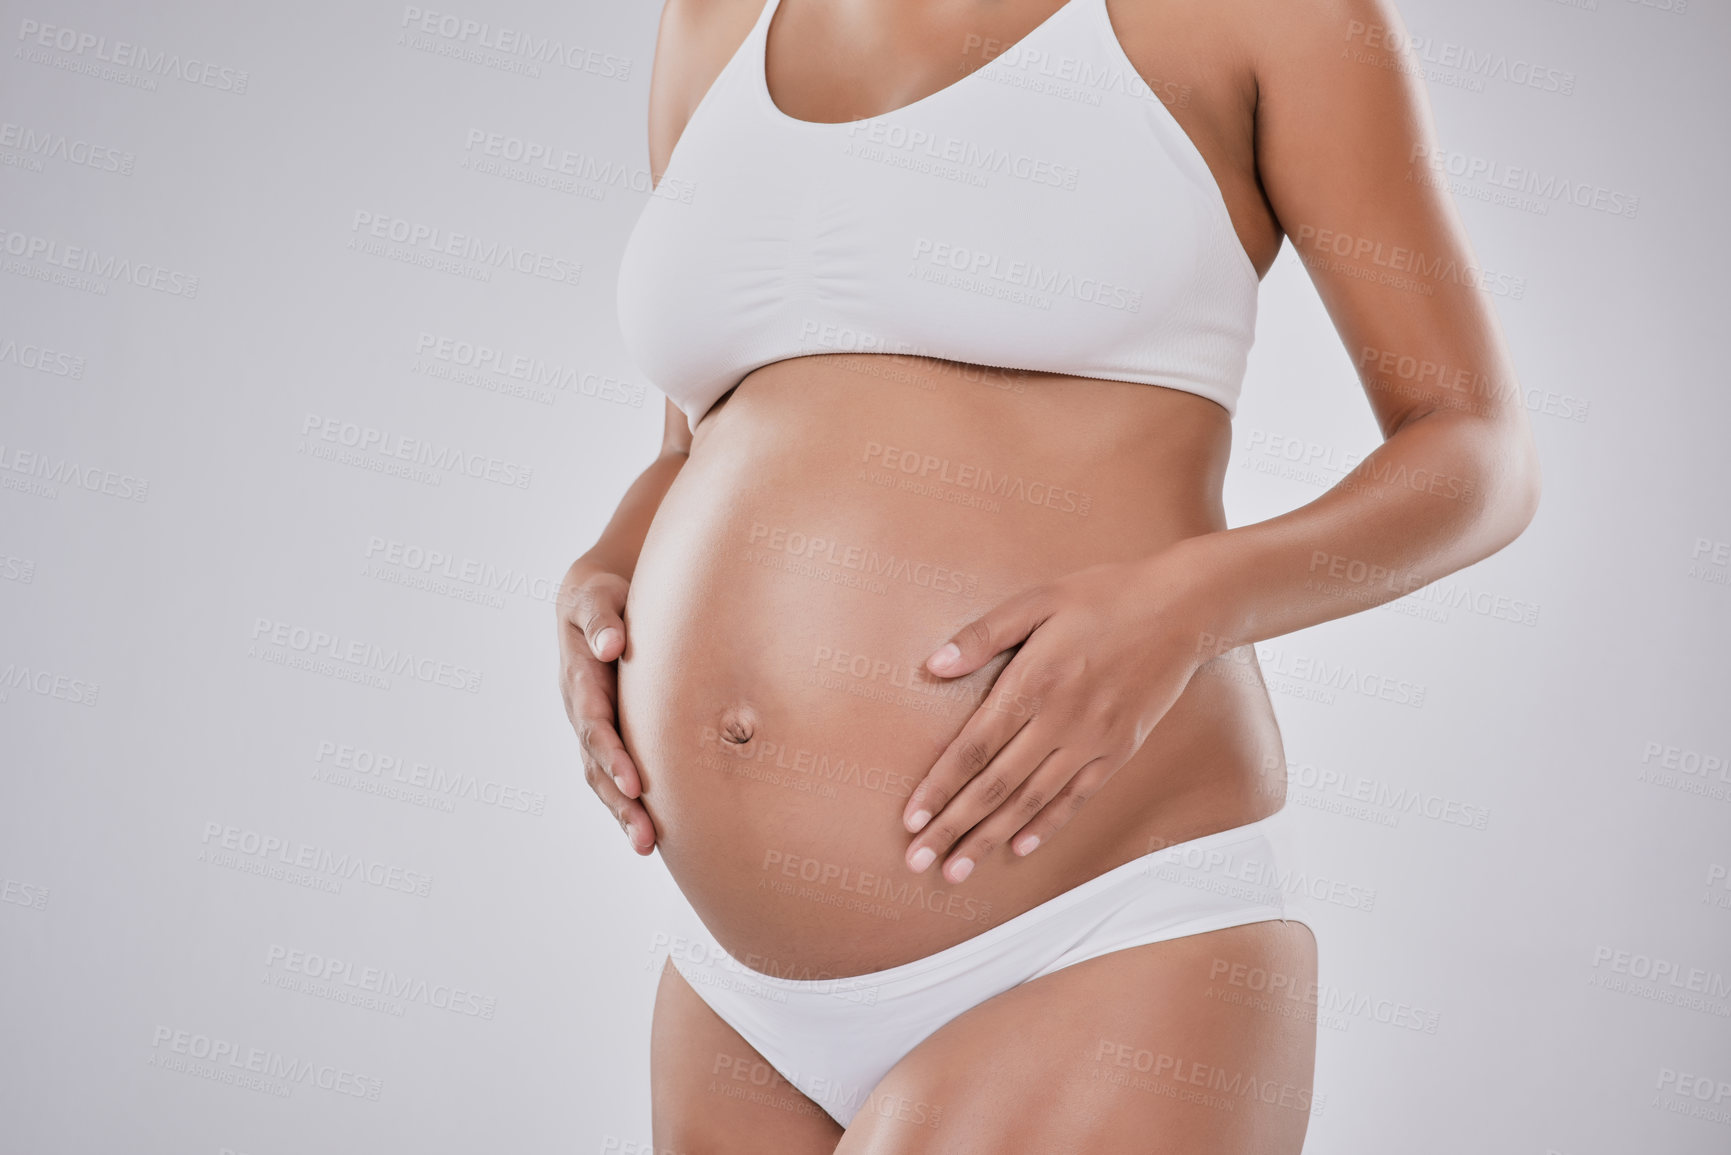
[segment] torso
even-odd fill
[[[902,802],[988,691],[1010,654],[949,685],[915,670],[952,631],[1019,589],[1098,562],[1144,557],[1185,536],[1226,528],[1220,499],[1230,444],[1230,418],[1214,401],[1162,386],[965,366],[913,356],[833,355],[789,357],[754,371],[697,425],[689,456],[656,515],[631,582],[619,679],[620,732],[641,769],[664,863],[722,946],[752,968],[795,978],[858,974],[900,964],[950,946],[1153,848],[1256,820],[1282,805],[1285,763],[1271,706],[1253,662],[1218,661],[1199,674],[1144,746],[1050,843],[1025,860],[999,849],[960,887],[905,870]],[[842,120],[898,108],[957,79],[957,54],[912,45],[1011,44],[1055,7],[1047,0],[995,14],[990,28],[956,26],[922,36],[908,26],[836,27],[833,8],[786,0],[770,31],[768,80],[778,107],[799,120]],[[1194,141],[1220,184],[1235,226],[1258,273],[1270,264],[1279,239],[1255,181],[1245,80],[1224,64],[1219,31],[1182,3],[1115,4],[1109,11],[1128,55]],[[1024,478],[1038,499],[983,501],[961,481],[971,466]],[[935,483],[909,489],[899,468],[909,451],[950,463]],[[857,55],[825,56],[826,37]],[[975,48],[963,68],[986,62]]]

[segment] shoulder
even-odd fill
[[[1403,27],[1393,0],[1111,0],[1113,20],[1129,26],[1122,31],[1153,36],[1160,32],[1217,47],[1228,60],[1238,54],[1276,61],[1331,48],[1337,57],[1342,47],[1356,41],[1368,45],[1383,43],[1381,38]]]
[[[1257,149],[1266,184],[1272,167],[1276,178],[1304,173],[1314,181],[1359,179],[1367,186],[1410,181],[1410,161],[1433,142],[1434,131],[1422,67],[1410,53],[1411,40],[1394,0],[1232,0],[1235,8],[1247,12],[1245,29],[1256,87]]]
[[[1227,9],[1232,12],[1235,31],[1250,57],[1259,81],[1289,85],[1307,80],[1312,85],[1351,86],[1354,82],[1399,87],[1414,83],[1400,66],[1408,40],[1403,19],[1393,0],[1232,0]]]
[[[658,174],[665,166],[677,140],[695,108],[749,32],[768,0],[666,0],[659,19],[649,99],[649,131],[652,168]]]
[[[721,64],[736,49],[764,8],[768,0],[665,0],[659,20],[657,52],[665,50],[696,59],[719,54]]]
[[[1378,93],[1415,92],[1421,85],[1403,52],[1409,40],[1394,0],[1108,0],[1114,31],[1133,63],[1196,89],[1217,106],[1215,130],[1226,136],[1228,115],[1234,129],[1242,116],[1245,129],[1270,100],[1365,100]]]
[[[1385,29],[1401,27],[1401,18],[1393,0],[1231,0],[1225,7],[1256,34],[1256,39],[1266,43],[1287,43],[1299,48],[1322,42],[1336,48],[1376,26]]]

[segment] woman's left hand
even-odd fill
[[[1021,648],[999,674],[991,691],[913,792],[904,810],[904,827],[918,835],[907,849],[907,865],[918,874],[947,852],[943,877],[961,883],[983,857],[1008,840],[1016,855],[1025,855],[1050,838],[1137,751],[1200,666],[1218,653],[1197,606],[1198,594],[1169,554],[1133,562],[1095,565],[1021,592],[964,626],[926,662],[928,671],[947,678],[969,674],[1018,643]]]

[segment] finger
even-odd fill
[[[565,652],[560,684],[568,716],[578,737],[585,762],[600,759],[621,790],[631,798],[641,793],[641,780],[633,761],[625,749],[617,728],[616,672],[613,665],[595,660],[584,646],[576,646]]]
[[[616,671],[611,663],[596,659],[587,644],[568,644],[562,642],[564,660],[561,687],[568,715],[578,736],[586,766],[593,760],[598,760],[623,794],[631,798],[639,797],[642,787],[641,779],[634,762],[626,751],[617,729]],[[565,623],[566,631],[579,638],[583,637],[568,616]],[[574,597],[571,604],[573,614],[577,611],[578,601]],[[611,596],[604,593],[597,598],[605,603]],[[623,647],[609,643],[608,649]]]
[[[598,661],[613,662],[624,650],[625,628],[622,616],[628,584],[621,575],[598,572],[566,594],[561,594],[561,611],[563,619],[582,636],[588,652]]]
[[[904,807],[904,829],[917,834],[965,787],[1034,716],[1030,713],[1016,713],[995,708],[989,696],[974,712],[911,793]],[[1013,658],[1000,674],[994,689],[1009,691],[1022,685],[1019,671]]]
[[[586,771],[592,763],[609,777],[615,786],[625,797],[635,799],[641,795],[642,787],[641,777],[617,730],[611,698],[588,698],[578,711],[574,722]]]
[[[1059,748],[1049,752],[1036,769],[1022,781],[1015,791],[960,839],[944,864],[943,873],[955,881],[966,878],[974,866],[999,846],[1009,842],[1015,854],[1027,854],[1034,847],[1022,848],[1028,836],[1018,836],[1095,756],[1084,748]],[[1034,835],[1035,846],[1042,839]],[[964,860],[970,865],[960,866]]]
[[[1020,729],[995,757],[939,812],[911,843],[906,855],[908,867],[918,874],[947,852],[1015,792],[1053,749],[1046,727],[1029,724]],[[964,880],[978,858],[969,858],[966,863],[954,858],[945,867],[944,876],[954,883]],[[981,854],[990,850],[991,846],[981,846]]]
[[[1056,791],[1033,818],[1009,838],[1012,852],[1019,856],[1025,856],[1050,840],[1100,788],[1118,768],[1110,755],[1100,755],[1085,763]]]
[[[927,669],[940,676],[957,677],[976,671],[994,656],[1024,641],[1051,613],[1050,598],[1044,587],[1035,587],[1000,603],[950,636],[947,642],[927,659]]]
[[[585,758],[585,778],[602,802],[607,805],[624,832],[633,849],[640,855],[647,855],[652,851],[655,843],[654,825],[642,803],[624,795],[599,761]]]

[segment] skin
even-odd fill
[[[661,454],[630,487],[601,539],[567,572],[558,609],[562,689],[590,783],[641,855],[656,849],[727,950],[811,975],[856,974],[920,957],[984,930],[984,924],[914,912],[892,923],[750,894],[756,855],[769,845],[871,871],[922,869],[930,884],[990,901],[996,922],[1159,846],[1249,822],[1279,807],[1284,763],[1250,644],[1382,604],[1501,550],[1531,522],[1540,492],[1536,450],[1500,330],[1484,292],[1442,277],[1420,293],[1354,275],[1379,266],[1326,250],[1343,235],[1476,265],[1455,209],[1410,160],[1434,139],[1424,92],[1364,30],[1403,26],[1385,0],[1108,0],[1108,14],[1127,55],[1202,153],[1259,275],[1291,235],[1354,366],[1384,442],[1337,486],[1286,515],[1228,530],[1219,504],[1231,435],[1224,409],[1182,392],[1039,373],[1013,396],[963,388],[956,365],[913,358],[796,357],[754,372],[692,432],[670,403]],[[1224,961],[1315,982],[1315,944],[1301,924],[1262,923],[1124,950],[1025,984],[962,1014],[901,1060],[880,1089],[944,1106],[944,1127],[919,1129],[864,1113],[846,1135],[824,1116],[714,1094],[717,1056],[763,1061],[669,969],[657,999],[653,1070],[657,1143],[679,1150],[892,1151],[1131,1150],[1298,1151],[1306,1114],[1287,1108],[1226,1110],[1100,1081],[1102,1045],[1152,1049],[1308,1089],[1315,1024],[1197,992]],[[798,444],[728,494],[759,514],[824,479],[850,446],[842,431],[914,420],[961,457],[1039,446],[1029,470],[1068,468],[1102,503],[1085,525],[1010,513],[992,527],[931,505],[892,544],[915,557],[963,556],[990,595],[980,607],[893,592],[879,601],[803,586],[800,603],[756,593],[768,579],[724,568],[723,514],[701,497],[727,487],[739,445]],[[1051,0],[934,6],[898,0],[784,4],[770,29],[768,82],[778,108],[799,120],[837,122],[903,107],[986,62],[978,43],[1011,45],[1057,7]],[[810,619],[832,632],[864,617],[872,645],[916,665],[954,642],[959,660],[926,671],[966,688],[947,715],[918,719],[859,702],[816,735],[798,728],[820,697],[782,708],[801,650],[776,648]],[[911,793],[817,803],[756,782],[656,776],[694,756],[678,739],[707,722],[744,742],[855,742],[906,773]],[[663,171],[686,119],[759,14],[758,0],[669,0],[662,16],[650,102],[651,168]],[[908,506],[852,492],[841,521],[869,538]],[[666,576],[693,558],[704,558],[720,600],[678,609],[695,595]],[[917,393],[860,375],[859,360],[892,361],[933,387]],[[1384,350],[1467,372],[1405,376]],[[700,624],[716,635],[707,651],[687,641]]]

